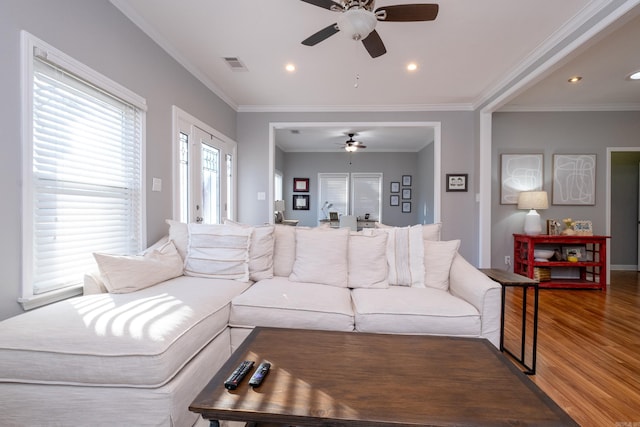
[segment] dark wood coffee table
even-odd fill
[[[494,426],[500,425],[539,426],[578,426],[573,420],[490,343],[483,339],[426,336],[392,335],[268,328],[256,328],[193,402],[189,409],[211,420],[228,420],[306,426]],[[235,391],[224,389],[223,382],[242,360],[269,361],[273,366],[260,388],[252,389],[248,384],[249,374]]]

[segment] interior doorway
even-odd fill
[[[638,224],[638,212],[640,201],[640,183],[638,167],[640,160],[640,147],[607,147],[606,196],[606,235],[611,236],[607,258],[607,262],[611,270],[638,270],[640,261],[640,248]]]

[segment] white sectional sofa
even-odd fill
[[[189,404],[255,326],[319,329],[360,332],[445,335],[486,338],[498,347],[500,328],[500,287],[457,254],[458,241],[440,242],[440,224],[409,227],[376,229],[357,233],[342,229],[265,226],[253,227],[230,223],[223,226],[187,225],[171,221],[168,237],[148,250],[144,256],[126,257],[96,254],[100,274],[85,277],[86,295],[60,302],[0,322],[0,425],[111,426],[190,426],[206,422],[188,410]]]

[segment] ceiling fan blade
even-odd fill
[[[387,52],[383,42],[376,30],[373,30],[362,42],[372,58],[376,58],[386,53]]]
[[[302,41],[302,44],[308,46],[313,46],[323,41],[329,37],[333,35],[339,31],[337,24],[334,23],[319,31]]]
[[[439,8],[439,4],[409,4],[405,5],[395,5],[378,8],[375,12],[377,17],[381,15],[384,17],[378,20],[393,22],[405,22],[428,21],[435,20],[438,14]],[[380,14],[379,12],[384,12]]]
[[[342,5],[331,0],[300,0],[302,1],[316,6],[330,10],[335,10],[335,8],[342,9],[344,9]]]

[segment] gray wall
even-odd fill
[[[269,166],[267,161],[269,153],[269,124],[288,122],[387,122],[420,121],[441,122],[442,160],[441,179],[443,183],[446,172],[469,173],[470,183],[470,191],[462,193],[446,193],[443,188],[441,213],[443,225],[443,239],[462,239],[460,253],[473,264],[478,265],[478,240],[477,225],[478,207],[475,196],[477,189],[474,185],[477,180],[477,145],[474,112],[369,112],[293,113],[280,112],[274,113],[240,112],[237,119],[238,167],[239,187],[240,191],[238,204],[239,220],[246,223],[257,224],[269,221],[270,211],[266,201],[257,200],[257,192],[268,192],[269,178]],[[416,218],[417,223],[423,218]]]
[[[21,264],[21,216],[21,152],[20,31],[23,29],[145,98],[148,105],[146,147],[147,218],[147,241],[152,242],[167,232],[164,220],[172,216],[171,179],[171,108],[174,104],[233,139],[236,137],[236,113],[170,57],[106,0],[1,0],[0,5],[0,49],[3,65],[0,69],[0,127],[2,131],[0,165],[0,199],[3,207],[0,211],[0,224],[3,243],[0,249],[0,320],[23,311],[17,300],[20,296]],[[152,176],[163,179],[163,192],[150,192]]]
[[[513,233],[521,232],[526,211],[518,211],[514,205],[500,205],[500,154],[529,153],[544,153],[544,190],[548,191],[550,199],[552,192],[552,154],[596,154],[596,204],[592,206],[555,206],[550,204],[549,210],[539,211],[542,220],[570,218],[593,221],[594,234],[604,234],[606,230],[605,218],[606,192],[606,147],[640,147],[640,112],[547,112],[543,113],[497,113],[493,114],[492,179],[492,267],[505,268],[504,255],[513,255]],[[630,262],[620,251],[627,252],[636,245],[636,228],[622,229],[612,226],[611,265]],[[624,193],[614,198],[612,191],[612,211],[616,210],[637,211],[637,191],[632,195],[634,202],[624,200]]]
[[[416,224],[419,222],[416,208],[412,206],[412,213],[401,213],[401,206],[389,206],[390,181],[400,182],[402,175],[412,175],[412,205],[417,206],[417,198],[420,192],[422,185],[417,179],[418,166],[416,153],[375,153],[359,152],[350,156],[345,152],[338,153],[285,153],[284,184],[284,197],[287,209],[285,215],[287,219],[300,219],[300,225],[309,226],[316,226],[318,219],[318,173],[359,173],[366,172],[383,173],[382,222],[389,225],[403,226]],[[292,210],[292,194],[310,194],[310,210]],[[293,177],[310,178],[310,193],[293,193]]]
[[[611,187],[611,262],[612,268],[621,269],[638,269],[638,243],[636,230],[638,226],[639,167],[640,163],[640,151],[638,152],[612,152],[611,159],[612,168]],[[638,141],[638,150],[640,150],[640,141]]]

